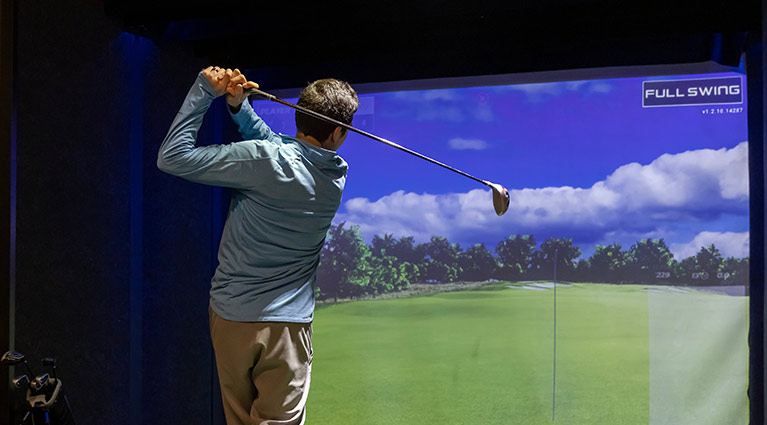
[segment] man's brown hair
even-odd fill
[[[297,104],[351,126],[353,116],[359,105],[358,95],[348,83],[334,79],[322,79],[312,82],[302,90]],[[322,142],[326,140],[335,129],[336,125],[321,120],[300,112],[296,110],[295,119],[297,130]]]

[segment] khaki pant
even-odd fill
[[[302,425],[305,421],[305,407],[309,389],[312,359],[312,323],[253,322],[234,322],[222,318],[209,308],[211,336],[215,355],[227,425]]]

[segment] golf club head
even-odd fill
[[[39,391],[46,386],[49,382],[50,378],[48,373],[43,373],[35,378],[32,382],[32,387],[35,391]]]
[[[29,383],[29,380],[27,375],[21,375],[15,378],[14,378],[12,382],[15,388],[19,389],[24,385]]]
[[[52,372],[53,376],[53,380],[54,382],[58,381],[56,370],[56,358],[47,357],[42,359],[42,362],[43,366],[50,368]]]
[[[0,360],[0,364],[7,366],[19,364],[25,360],[25,356],[18,352],[12,350],[5,353]]]
[[[489,187],[491,187],[493,194],[493,204],[495,211],[498,216],[505,214],[509,207],[510,203],[510,196],[508,190],[501,185],[489,182],[486,182]]]

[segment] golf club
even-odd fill
[[[56,359],[54,358],[47,357],[42,359],[42,362],[43,366],[47,367],[52,368],[53,381],[57,381],[56,368]]]
[[[50,377],[48,373],[44,373],[34,378],[31,384],[32,389],[36,392],[41,393],[50,382]]]
[[[28,365],[24,355],[18,352],[12,350],[5,353],[0,359],[0,363],[4,366],[10,366],[18,364],[23,362],[30,376],[35,376]]]
[[[15,388],[19,389],[24,385],[29,383],[29,380],[27,375],[20,375],[12,380],[12,382]]]
[[[493,198],[493,204],[496,214],[500,216],[504,214],[508,209],[510,201],[509,193],[503,186],[484,180],[478,178],[438,161],[388,140],[356,128],[352,126],[306,108],[285,101],[273,95],[254,88],[246,88],[245,93],[258,95],[272,101],[289,107],[318,119],[325,121],[357,133],[425,160],[471,179],[492,188]]]

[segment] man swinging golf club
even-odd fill
[[[301,113],[296,113],[296,137],[276,134],[257,116],[248,102],[245,90],[259,87],[236,70],[208,67],[197,76],[159,151],[158,166],[161,170],[194,182],[232,188],[232,198],[218,253],[219,265],[212,279],[209,310],[211,337],[215,353],[227,425],[274,425],[303,424],[311,374],[315,273],[326,234],[339,207],[348,165],[336,152],[346,138],[348,130]],[[348,83],[325,78],[309,84],[301,93],[299,105],[349,125],[359,105],[356,93]],[[223,145],[196,147],[196,136],[204,115],[213,100],[225,94],[229,111],[244,141]]]

